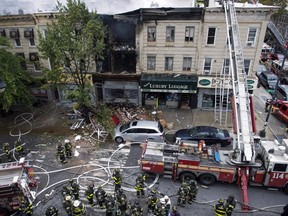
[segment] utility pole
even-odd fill
[[[269,108],[264,125],[262,130],[259,131],[259,136],[261,137],[265,137],[266,135],[266,128],[268,124],[268,122],[272,109],[272,104],[277,102],[277,97],[276,90],[279,84],[280,84],[280,80],[282,79],[283,67],[284,69],[285,62],[287,58],[288,52],[288,41],[286,41],[285,40],[284,45],[285,48],[284,55],[280,71],[276,84],[275,89],[272,95],[272,100],[270,105]]]

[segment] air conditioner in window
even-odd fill
[[[10,30],[10,38],[19,38],[19,33],[18,29],[12,29],[14,30]]]
[[[5,37],[6,37],[6,34],[5,29],[0,29],[0,36]]]
[[[38,61],[39,60],[38,53],[29,53],[29,60],[32,61]]]
[[[210,72],[210,70],[204,70],[204,74],[209,74]]]
[[[25,30],[24,31],[24,37],[27,38],[33,38],[34,36],[33,29],[27,29]]]
[[[250,47],[254,45],[254,43],[252,42],[247,42],[247,46]]]

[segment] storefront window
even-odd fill
[[[210,108],[214,107],[214,100],[215,96],[214,95],[210,95],[204,94],[203,97],[202,103],[202,107],[205,107]]]

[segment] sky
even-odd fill
[[[147,8],[151,7],[151,4],[155,6],[162,7],[192,7],[194,0],[135,0],[83,0],[86,4],[89,10],[95,10],[101,14],[113,14],[125,12],[133,10],[140,8]],[[56,0],[0,0],[0,15],[7,14],[19,14],[19,9],[26,13],[31,13],[41,11],[48,11],[55,10]],[[58,0],[62,3],[66,3],[66,0]]]

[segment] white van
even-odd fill
[[[278,100],[287,101],[288,99],[288,85],[278,85],[276,88],[276,96]]]

